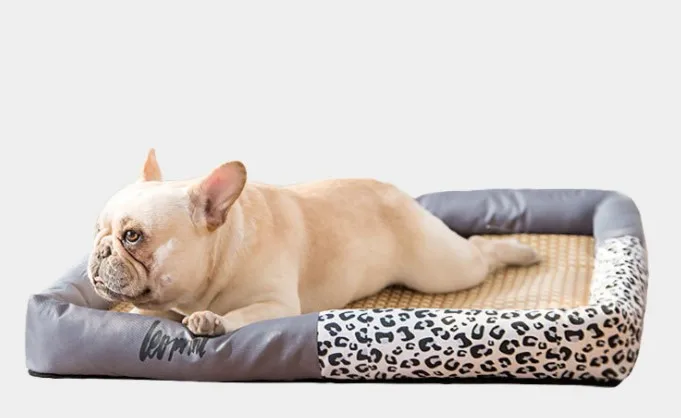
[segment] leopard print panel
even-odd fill
[[[600,382],[621,381],[630,374],[638,356],[644,317],[648,275],[646,250],[639,238],[627,236],[605,240],[597,246],[589,305],[583,307],[535,310],[419,309],[351,309],[322,311],[318,319],[318,358],[323,378],[338,380],[369,380],[431,378],[470,378],[475,377],[529,379],[586,380]]]

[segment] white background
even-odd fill
[[[63,412],[83,416],[230,416],[264,412],[317,416],[460,416],[465,415],[562,416],[645,413],[655,407],[672,406],[679,372],[679,330],[678,207],[679,152],[673,150],[681,136],[681,14],[678,2],[647,1],[493,2],[379,1],[117,2],[6,0],[0,7],[0,122],[2,197],[3,383],[2,407],[18,407],[36,414]],[[618,189],[634,198],[641,210],[649,242],[651,278],[642,353],[632,376],[616,389],[542,386],[247,384],[35,379],[26,374],[24,359],[24,314],[28,294],[41,290],[88,250],[97,212],[114,191],[136,178],[148,148],[154,146],[167,178],[195,177],[232,158],[244,161],[253,180],[282,184],[334,177],[374,177],[394,183],[413,194],[449,189],[550,187]]]

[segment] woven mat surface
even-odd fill
[[[594,263],[593,238],[586,236],[517,234],[511,236],[534,247],[543,258],[542,263],[529,267],[509,267],[499,270],[480,285],[465,291],[445,294],[430,295],[418,293],[401,287],[391,287],[376,295],[350,304],[348,308],[386,308],[390,307],[405,308],[448,308],[533,309],[573,307],[587,304],[590,290],[590,282]],[[487,236],[492,239],[502,239],[510,236]]]
[[[593,238],[588,236],[559,235],[543,234],[518,234],[511,236],[534,247],[543,258],[542,263],[529,267],[509,267],[498,271],[480,285],[468,290],[446,294],[429,295],[418,293],[402,287],[390,287],[374,296],[349,304],[347,308],[451,308],[534,309],[572,307],[588,304],[591,276],[594,265]],[[131,307],[125,303],[111,308],[117,311],[129,311]],[[492,235],[487,237],[491,239],[501,239],[510,237]]]

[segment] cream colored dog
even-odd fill
[[[479,285],[496,269],[509,265],[530,265],[540,261],[532,248],[511,239],[489,240],[476,236],[466,239],[455,233],[408,195],[391,185],[372,180],[350,179],[280,187],[248,182],[244,164],[235,161],[221,165],[204,177],[190,181],[163,181],[154,150],[150,149],[139,180],[113,195],[99,216],[93,250],[89,262],[88,275],[97,293],[108,300],[130,302],[143,314],[175,318],[196,335],[219,335],[258,321],[316,311],[343,307],[353,301],[373,294],[390,285],[400,284],[425,293],[453,292]]]

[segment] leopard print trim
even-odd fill
[[[319,313],[317,329],[318,337],[318,357],[322,377],[327,379],[366,380],[412,378],[467,378],[471,377],[608,381],[621,381],[631,373],[638,356],[644,317],[648,275],[646,249],[637,237],[627,236],[606,240],[597,246],[589,305],[570,309],[515,310],[437,309],[353,309],[324,311]]]

